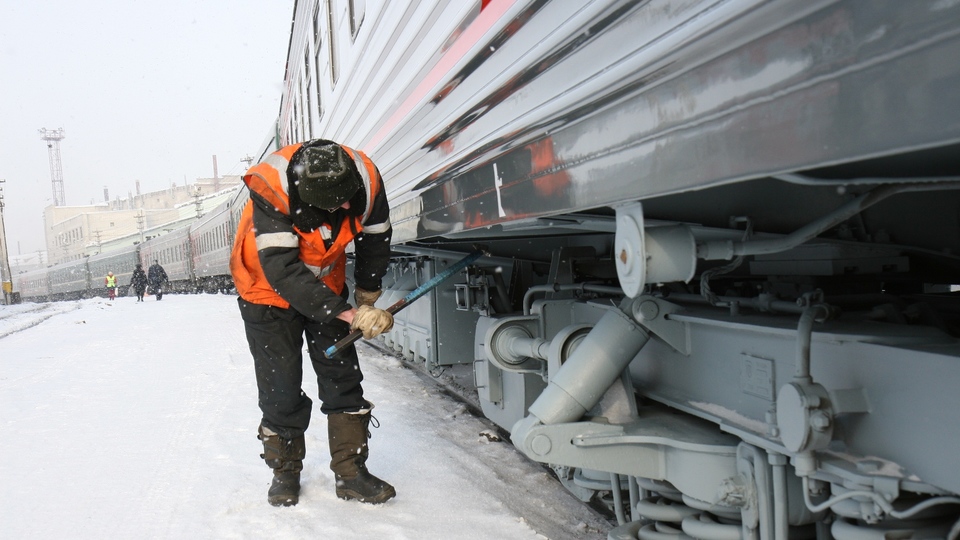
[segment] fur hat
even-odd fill
[[[299,196],[302,201],[312,206],[331,211],[335,210],[352,197],[361,188],[361,181],[353,161],[340,145],[325,140],[322,144],[306,145],[298,151],[292,159],[289,167],[294,176]]]

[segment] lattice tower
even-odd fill
[[[47,141],[48,152],[53,193],[54,206],[66,206],[60,152],[60,141],[65,137],[63,128],[52,130],[41,128],[39,131],[43,140]]]

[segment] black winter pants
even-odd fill
[[[318,323],[307,318],[295,310],[249,303],[240,298],[239,304],[248,342],[254,361],[259,394],[259,405],[262,412],[262,424],[286,439],[293,439],[303,434],[310,422],[312,401],[302,390],[303,366],[302,350],[305,336],[312,365],[317,377],[321,410],[325,414],[357,411],[366,406],[361,385],[362,377],[355,347],[351,344],[330,360],[323,355],[325,350],[349,333],[349,325],[338,318],[328,323]]]

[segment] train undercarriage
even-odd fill
[[[952,177],[874,181],[848,178],[842,183],[796,175],[712,191],[633,203],[401,245],[385,281],[384,304],[388,306],[478,246],[490,254],[400,314],[383,345],[436,375],[446,368],[470,369],[481,412],[507,432],[523,454],[552,468],[563,483],[582,500],[602,497],[619,522],[609,538],[837,538],[956,538],[960,523],[960,475],[956,448],[960,427],[953,415],[960,407],[960,293],[956,284],[960,260],[945,247],[956,244],[957,226],[930,227],[956,213],[930,210],[957,204],[957,183]],[[797,222],[788,209],[798,201],[824,211],[808,222]],[[753,209],[753,214],[730,212],[736,203]]]

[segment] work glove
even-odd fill
[[[369,340],[392,329],[394,323],[393,316],[387,311],[367,305],[363,305],[358,308],[351,325],[351,330],[355,330],[359,329],[362,333],[364,338]]]
[[[372,291],[368,291],[355,286],[354,297],[355,301],[358,308],[365,305],[368,306],[373,307],[376,301],[382,294],[382,290]]]

